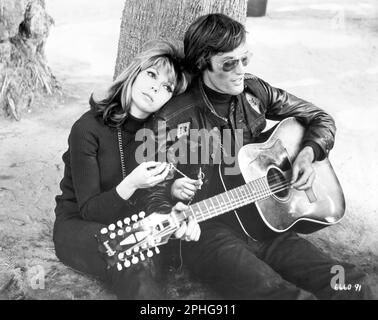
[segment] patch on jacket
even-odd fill
[[[247,101],[250,105],[257,113],[261,114],[260,104],[261,104],[260,100],[249,93],[245,93],[245,96]]]
[[[179,124],[178,123],[177,132],[177,138],[179,139],[184,136],[188,136],[189,135],[190,123],[191,122],[187,122]]]

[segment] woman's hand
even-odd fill
[[[131,196],[137,189],[146,188],[152,187],[161,182],[165,180],[169,172],[169,167],[168,163],[164,162],[164,163],[152,161],[147,161],[149,162],[144,162],[139,165],[127,176],[123,180],[116,188],[119,195],[125,200],[131,197]]]
[[[188,218],[188,222],[184,221],[182,223],[178,230],[174,234],[176,238],[183,240],[190,241],[198,241],[200,237],[201,231],[199,225],[195,219],[191,216]],[[172,209],[173,213],[180,213],[180,212],[188,209],[188,206],[187,206],[180,202],[178,202]]]
[[[312,163],[314,159],[314,153],[312,147],[307,146],[301,150],[298,154],[293,164],[292,173],[292,177],[291,184],[292,182],[292,187],[298,190],[306,190],[312,187],[315,177],[315,172],[313,168]]]
[[[191,199],[195,194],[196,191],[202,183],[198,180],[190,179],[191,178],[183,177],[185,178],[180,178],[175,180],[171,187],[171,194],[173,198],[177,198],[177,199],[186,201]]]
[[[161,182],[164,181],[169,172],[169,165],[165,162],[161,163],[161,162],[150,161],[148,162],[143,162],[132,171],[126,178],[128,183],[130,183],[135,189],[146,188],[152,187]]]

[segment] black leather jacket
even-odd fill
[[[187,163],[190,155],[200,155],[204,148],[210,148],[204,152],[206,159],[201,158],[198,164],[189,163],[185,164],[185,159],[179,159],[173,155],[172,146],[177,146],[183,138],[187,138],[188,129],[208,129],[219,128],[227,124],[227,120],[217,115],[204,91],[202,80],[197,77],[185,93],[173,98],[161,109],[154,116],[149,126],[153,130],[157,149],[163,161],[166,155],[168,162],[173,162],[181,172],[196,180],[200,168],[204,176],[202,188],[196,193],[195,202],[206,199],[209,192],[209,183],[214,167],[214,151],[211,144],[205,145],[192,140],[182,150],[187,147]],[[249,139],[244,139],[243,144],[250,143],[256,141],[266,125],[266,119],[279,121],[288,117],[294,117],[306,127],[306,132],[303,144],[313,146],[318,161],[326,157],[333,146],[336,127],[332,117],[316,106],[285,91],[271,86],[264,81],[250,74],[245,74],[245,91],[236,98],[234,103],[246,105],[244,109],[244,120],[232,118],[231,125],[234,129],[240,127],[237,122],[243,122],[244,131],[249,131]],[[165,213],[170,212],[172,206],[176,201],[171,198],[170,189],[175,173],[175,178],[180,178],[177,172],[173,172],[166,181],[148,190],[142,200],[147,213],[158,212]],[[168,131],[168,139],[164,138]],[[166,130],[161,129],[166,125]]]

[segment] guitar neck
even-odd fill
[[[220,194],[193,204],[183,213],[183,218],[190,216],[194,216],[197,222],[205,221],[214,217],[255,202],[261,200],[268,198],[272,193],[264,177],[253,181]]]

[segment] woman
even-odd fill
[[[152,263],[140,263],[130,268],[119,271],[113,267],[108,270],[105,260],[101,257],[95,237],[103,227],[140,211],[137,202],[143,189],[154,186],[165,179],[169,169],[167,164],[151,161],[138,164],[134,156],[138,143],[134,138],[137,131],[143,127],[150,115],[163,106],[171,97],[184,91],[187,85],[187,81],[179,66],[180,52],[171,44],[160,40],[151,48],[138,55],[110,87],[105,98],[100,100],[90,97],[91,109],[83,115],[72,127],[68,141],[69,147],[62,157],[65,164],[64,176],[60,184],[62,194],[56,197],[56,219],[54,227],[54,242],[57,257],[64,263],[77,270],[100,278],[107,283],[120,299],[160,299],[164,297],[156,280],[155,268],[159,265],[156,257],[149,259]],[[198,240],[200,232],[197,224],[191,220],[187,223],[183,223],[174,235],[187,240]],[[178,203],[173,210],[180,211],[186,209],[182,203]],[[186,201],[187,195],[179,197]],[[174,185],[171,193],[176,194]],[[183,189],[183,183],[177,184]]]

